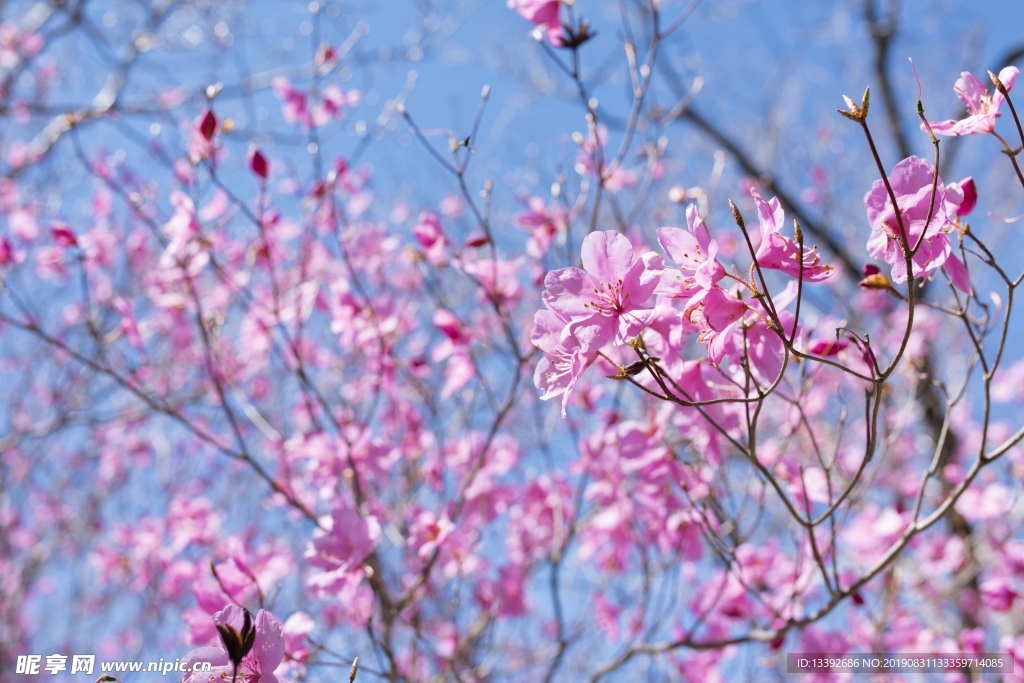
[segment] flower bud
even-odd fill
[[[77,239],[68,225],[62,222],[54,222],[51,227],[51,232],[55,242],[62,247],[78,246]]]
[[[217,119],[211,110],[207,109],[204,114],[199,127],[200,132],[205,140],[210,141],[213,137],[217,128]]]
[[[970,213],[975,208],[978,198],[977,189],[972,177],[968,177],[959,183],[964,196],[963,200],[956,211],[956,216],[964,216]]]
[[[885,275],[879,272],[867,276],[858,283],[860,287],[865,289],[880,290],[884,290],[890,288],[891,284],[889,278]]]
[[[266,180],[268,176],[268,163],[266,159],[259,150],[258,148],[253,148],[250,153],[249,158],[249,166],[253,173],[262,179]]]
[[[236,671],[244,658],[251,650],[254,644],[256,632],[252,621],[252,617],[249,611],[243,607],[244,620],[241,633],[229,624],[216,624],[216,628],[227,652],[228,656]]]

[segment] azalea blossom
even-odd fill
[[[688,291],[698,287],[709,289],[725,276],[725,269],[717,259],[718,247],[717,241],[711,238],[707,227],[696,206],[690,203],[686,211],[688,232],[674,227],[663,227],[658,229],[657,234],[659,243],[667,255],[678,264],[678,268],[666,268],[658,292],[675,297],[690,297]]]
[[[948,234],[958,210],[964,200],[964,195],[958,184],[943,185],[940,177],[937,182],[932,203],[933,187],[936,180],[934,168],[930,162],[913,155],[896,164],[888,179],[899,207],[910,250],[917,249],[912,258],[914,277],[922,277],[943,266],[956,287],[967,294],[971,291],[970,280],[965,266],[953,253]],[[892,281],[899,283],[907,280],[907,267],[904,257],[900,225],[884,184],[881,180],[876,180],[864,200],[872,232],[867,244],[869,255],[884,260],[892,266]]]
[[[741,322],[748,306],[724,289],[716,285],[694,297],[682,315],[701,330],[698,342],[707,344],[709,360],[717,366],[722,360],[726,350],[725,345],[733,331]]]
[[[261,609],[257,614],[251,627],[255,628],[255,637],[251,649],[242,658],[238,666],[236,682],[241,683],[277,683],[281,681],[274,673],[281,663],[285,653],[285,643],[280,622],[273,614]],[[234,674],[234,666],[230,659],[228,650],[222,642],[215,646],[199,648],[188,653],[183,660],[182,669],[190,672],[181,683],[208,683],[212,680],[231,681]],[[244,630],[247,614],[238,605],[229,605],[212,617],[219,630],[230,629],[239,634]],[[213,666],[210,670],[193,672],[192,666],[206,661]]]
[[[553,46],[558,47],[564,45],[563,32],[559,18],[561,0],[508,0],[507,6],[515,11],[526,20],[544,29],[548,40]]]
[[[990,95],[988,89],[975,77],[970,73],[965,71],[955,83],[954,90],[957,96],[967,107],[968,115],[965,119],[928,122],[934,133],[949,136],[960,136],[980,133],[984,134],[994,132],[996,118],[1000,116],[999,109],[1005,98],[998,90]],[[1014,66],[1007,66],[1000,71],[998,78],[1009,92],[1020,72]]]
[[[546,355],[535,368],[534,384],[541,392],[541,400],[548,400],[557,396],[562,396],[562,416],[566,417],[566,407],[570,393],[583,372],[597,358],[597,350],[584,351],[576,338],[566,332],[571,320],[551,309],[543,309],[535,313],[531,342]]]
[[[777,196],[766,202],[755,190],[751,188],[750,193],[757,206],[761,232],[761,240],[755,255],[757,264],[763,268],[779,270],[794,277],[802,277],[804,281],[818,282],[830,277],[836,270],[830,265],[819,265],[821,258],[812,246],[801,253],[799,243],[779,233],[784,220],[784,213]]]
[[[593,232],[583,240],[582,251],[583,270],[571,267],[547,273],[542,298],[549,307],[570,320],[568,328],[584,352],[596,351],[610,341],[621,344],[640,333],[650,319],[651,309],[645,306],[660,281],[663,266],[661,257],[652,251],[637,259],[633,259],[633,246],[625,236],[615,231]]]
[[[531,258],[538,259],[542,258],[556,237],[564,235],[568,225],[566,211],[557,205],[547,207],[542,198],[532,195],[527,201],[529,209],[514,216],[513,221],[516,226],[530,233],[526,248],[526,252]]]

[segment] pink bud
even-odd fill
[[[51,225],[51,232],[54,239],[57,244],[63,247],[79,246],[77,240],[74,234],[66,223],[60,222],[56,222]]]
[[[212,139],[217,129],[217,119],[211,110],[207,109],[200,123],[200,131],[203,137],[208,141]]]
[[[5,266],[13,261],[13,252],[9,241],[5,238],[0,238],[0,266]]]
[[[249,162],[250,168],[254,174],[265,180],[268,176],[268,163],[266,159],[257,148],[253,148],[249,156]]]
[[[975,208],[978,198],[976,186],[972,177],[967,177],[959,184],[964,195],[964,199],[956,211],[956,216],[964,216],[968,214]]]
[[[469,235],[464,245],[469,248],[475,248],[483,246],[489,243],[489,239],[486,234],[480,231],[475,231]]]
[[[849,341],[845,338],[840,338],[831,340],[817,340],[810,343],[808,351],[813,355],[821,357],[826,357],[833,356],[849,346]]]
[[[862,274],[865,278],[876,274],[880,272],[880,269],[875,265],[870,263],[862,265]]]

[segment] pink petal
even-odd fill
[[[972,289],[969,274],[965,266],[955,255],[951,253],[943,265],[945,269],[955,287],[965,294],[972,295]]]
[[[633,249],[631,244],[625,236],[615,231],[595,231],[586,236],[582,245],[582,262],[584,269],[602,283],[614,284],[619,280],[624,278],[633,264]]]
[[[972,177],[968,177],[960,182],[960,187],[963,193],[964,197],[956,211],[956,216],[963,216],[968,214],[975,208],[978,198],[976,185]]]

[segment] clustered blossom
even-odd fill
[[[960,184],[943,185],[931,163],[913,155],[898,163],[887,179],[899,207],[899,218],[893,207],[885,182],[876,179],[864,200],[872,232],[867,244],[868,252],[872,257],[882,259],[892,267],[892,280],[898,283],[906,281],[908,272],[904,249],[909,250],[915,279],[939,268],[944,268],[957,288],[966,293],[971,293],[970,279],[964,264],[955,254],[949,235],[958,222],[958,217],[969,211],[976,198],[966,200]],[[967,179],[963,183],[973,190],[973,180]]]
[[[711,200],[732,178],[734,164],[717,165],[708,187],[664,191],[662,158],[679,168],[673,113],[660,112],[655,50],[630,43],[637,124],[606,130],[607,112],[631,110],[585,97],[586,133],[573,134],[550,198],[531,195],[543,172],[483,186],[464,164],[489,140],[457,138],[444,192],[430,199],[417,189],[398,202],[362,155],[370,141],[391,130],[408,89],[382,102],[375,130],[335,125],[360,98],[339,85],[367,52],[364,23],[336,48],[331,3],[310,2],[311,62],[251,80],[273,87],[282,108],[242,119],[248,100],[186,85],[147,102],[133,79],[116,78],[133,121],[91,114],[51,118],[56,101],[20,97],[56,78],[35,65],[49,36],[84,30],[46,2],[25,3],[45,26],[37,34],[0,22],[0,69],[8,69],[8,173],[0,175],[0,325],[5,410],[0,447],[0,668],[24,649],[67,641],[130,653],[176,639],[190,643],[187,683],[348,680],[353,655],[363,663],[355,680],[577,680],[605,670],[607,680],[719,680],[742,667],[737,655],[781,668],[785,651],[979,653],[998,647],[1024,668],[1024,636],[1014,630],[1024,594],[1020,483],[1024,478],[1024,434],[1012,406],[989,411],[989,402],[1024,401],[1024,363],[1007,326],[1013,299],[972,293],[1018,268],[1013,249],[990,250],[982,202],[1006,203],[997,183],[945,183],[927,160],[906,158],[868,190],[858,238],[833,242],[824,256],[813,243],[833,236],[786,221],[781,202],[740,178],[734,228],[715,225],[727,213]],[[573,72],[593,74],[586,13],[597,0],[510,0]],[[966,73],[957,84],[969,118],[934,127],[944,134],[992,133],[1018,73],[1008,66],[993,96]],[[111,154],[91,131],[128,132],[151,114],[181,123],[181,140],[150,126],[154,176],[131,144]],[[619,33],[669,41],[693,3],[622,4],[654,24]],[[825,226],[833,174],[812,166],[813,194]],[[449,19],[425,15],[409,40],[452,29]],[[134,55],[162,49],[118,19]],[[947,276],[957,291],[923,282]],[[63,199],[63,174],[79,184]],[[852,118],[867,121],[867,97]]]
[[[686,207],[687,230],[667,226],[657,230],[658,243],[675,266],[665,266],[661,256],[652,251],[635,260],[630,240],[615,231],[590,233],[581,246],[584,269],[568,268],[552,271],[547,275],[542,296],[546,309],[536,312],[532,342],[545,353],[535,372],[535,383],[545,399],[561,395],[564,416],[569,394],[583,373],[606,345],[623,345],[649,328],[665,343],[665,352],[677,358],[687,332],[697,331],[696,341],[707,346],[708,361],[717,366],[727,357],[739,363],[748,353],[754,368],[763,379],[772,382],[782,366],[783,347],[778,325],[792,331],[796,322],[783,308],[794,299],[792,288],[776,296],[774,312],[753,297],[757,285],[738,279],[727,288],[720,284],[728,272],[718,259],[719,247],[694,204]],[[760,232],[754,261],[761,267],[814,283],[829,278],[836,269],[820,263],[821,256],[779,232],[785,216],[777,197],[767,202],[753,189],[750,194],[759,212]],[[674,299],[685,300],[684,310],[676,311],[669,302]],[[746,299],[741,298],[743,289],[750,290]]]

